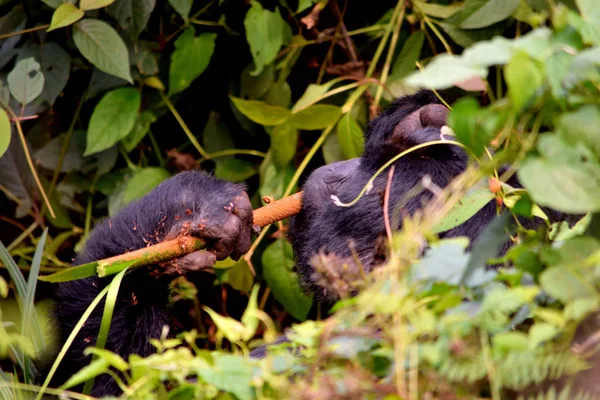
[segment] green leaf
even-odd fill
[[[257,169],[255,165],[248,161],[230,157],[218,160],[217,161],[215,169],[215,174],[218,178],[234,182],[241,182],[253,176],[257,173]]]
[[[337,127],[337,133],[338,141],[340,145],[342,153],[345,159],[349,159],[358,157],[364,152],[364,137],[362,129],[351,114],[347,113],[339,120]]]
[[[184,90],[197,78],[201,75],[209,64],[211,58],[214,51],[216,36],[218,35],[211,33],[205,33],[195,38],[193,28],[187,28],[178,38],[175,42],[175,50],[171,56],[171,63],[169,73],[169,95],[178,93]]]
[[[52,105],[65,87],[69,78],[71,66],[71,57],[57,43],[47,42],[41,46],[37,45],[25,47],[19,50],[18,60],[34,57],[41,65],[41,69],[44,74],[44,86],[41,95],[42,99]]]
[[[325,163],[330,164],[334,162],[346,160],[347,158],[343,155],[341,147],[337,135],[328,135],[328,136],[322,146],[321,149]]]
[[[439,233],[447,231],[455,227],[460,225],[468,220],[472,217],[487,204],[494,199],[494,194],[487,188],[482,188],[480,189],[472,189],[448,212],[444,218],[436,224],[432,230],[435,233]]]
[[[318,1],[319,0],[299,0],[298,2],[298,6],[296,12],[296,13],[300,13],[310,7]]]
[[[410,36],[406,41],[400,53],[397,57],[392,67],[392,71],[389,78],[390,82],[403,78],[416,69],[416,63],[420,57],[425,38],[425,35],[423,31],[417,31]]]
[[[468,282],[473,274],[480,270],[484,269],[488,261],[499,254],[503,246],[509,238],[509,234],[514,230],[514,225],[510,212],[505,212],[491,221],[483,230],[474,242],[473,245],[470,259],[461,280],[461,284]]]
[[[107,372],[109,368],[108,362],[104,359],[97,359],[86,366],[70,377],[68,381],[61,386],[62,389],[67,389],[75,386],[94,378],[99,375],[103,374]]]
[[[197,373],[205,382],[225,392],[232,393],[238,400],[250,400],[255,398],[253,383],[253,367],[249,362],[247,357],[232,354],[213,352],[214,368],[198,368]]]
[[[558,210],[573,214],[600,211],[600,169],[585,169],[568,163],[558,162],[550,159],[527,157],[518,171],[518,176],[520,181],[528,191],[533,200],[541,206],[546,206]]]
[[[273,157],[273,161],[277,167],[282,167],[288,164],[293,158],[296,152],[298,137],[298,130],[288,124],[281,124],[274,128],[271,133],[271,153]]]
[[[446,5],[435,4],[425,3],[424,1],[416,0],[412,0],[412,4],[421,12],[429,16],[445,19],[449,17],[458,11],[462,7],[461,3]]]
[[[11,123],[9,118],[5,110],[0,107],[0,159],[7,150],[9,146],[11,137]]]
[[[460,100],[453,105],[453,108],[448,117],[448,124],[453,130],[459,142],[463,144],[477,157],[481,156],[484,152],[486,147],[498,131],[503,120],[501,114],[497,111],[481,108],[476,100],[469,97]]]
[[[304,320],[308,313],[312,304],[312,298],[306,295],[299,285],[297,274],[292,271],[295,265],[291,244],[286,239],[278,239],[268,246],[262,254],[263,275],[276,300],[280,302],[293,317],[300,320]]]
[[[456,83],[468,80],[473,77],[477,77],[486,78],[489,70],[483,66],[473,65],[466,60],[457,56],[446,54],[438,55],[423,71],[416,72],[408,76],[405,81],[407,85],[432,89],[444,89],[452,87]]]
[[[183,20],[187,22],[192,6],[193,0],[168,0],[170,5],[177,11],[183,19]]]
[[[460,28],[465,29],[475,29],[487,27],[510,17],[518,8],[520,0],[490,0],[485,2],[481,8],[474,12],[460,24]]]
[[[577,298],[565,306],[564,313],[565,318],[570,320],[579,321],[587,316],[593,312],[597,311],[600,304],[600,300],[597,298]]]
[[[171,176],[167,170],[157,167],[148,167],[137,170],[133,176],[129,179],[126,182],[123,189],[123,206],[134,200],[141,198],[148,193],[162,182]]]
[[[493,336],[492,340],[493,348],[496,351],[506,352],[515,351],[522,351],[527,349],[529,344],[528,338],[526,334],[522,332],[506,332],[502,333],[499,333]]]
[[[110,5],[116,1],[114,0],[81,0],[79,5],[80,9],[85,11],[98,9],[103,8]]]
[[[264,67],[274,61],[280,48],[284,43],[285,30],[290,28],[286,24],[278,11],[273,11],[265,10],[258,1],[251,1],[251,7],[248,11],[244,20],[244,24],[246,32],[246,36],[254,62],[256,68],[252,75],[259,75]]]
[[[10,92],[14,98],[18,100],[21,104],[25,105],[30,103],[40,95],[43,89],[45,80],[39,63],[33,58],[27,58],[17,62],[13,69],[8,75],[7,79]]]
[[[130,83],[133,83],[130,73],[128,51],[122,39],[112,27],[105,22],[94,19],[85,19],[75,24],[73,32],[73,39],[77,48],[85,58],[99,69],[107,73],[126,80]]]
[[[123,146],[126,151],[130,152],[134,149],[150,130],[150,125],[155,122],[157,118],[155,114],[150,111],[143,111],[137,118],[133,127],[131,131],[122,141]]]
[[[64,3],[57,8],[53,13],[50,26],[47,31],[49,31],[68,26],[76,22],[81,19],[84,15],[84,11],[69,3]]]
[[[557,266],[546,269],[540,276],[540,283],[542,288],[551,296],[566,304],[571,301],[583,298],[597,298],[597,294],[593,285],[576,271],[574,269],[564,266]]]
[[[540,322],[534,324],[531,328],[529,332],[529,346],[532,350],[536,348],[542,343],[552,339],[560,332],[559,328],[551,324],[547,323],[538,323]]]
[[[600,124],[600,110],[597,106],[591,105],[586,105],[574,112],[562,114],[558,124],[558,132],[561,139],[566,143],[571,143],[584,142],[600,158],[600,132],[597,128]]]
[[[520,52],[514,55],[505,68],[505,77],[507,85],[509,89],[509,97],[515,110],[521,110],[526,107],[535,94],[539,89],[543,82],[543,75],[540,68],[530,57]]]
[[[334,85],[340,82],[344,77],[340,77],[329,81],[325,83],[320,85],[314,84],[309,84],[302,96],[298,100],[292,109],[292,112],[296,113],[303,109],[307,108],[312,105],[318,102],[319,98],[323,95]]]
[[[293,114],[288,110],[279,106],[273,106],[261,101],[251,100],[245,100],[238,98],[230,97],[236,108],[245,116],[254,122],[266,126],[275,126],[283,123]]]
[[[305,130],[316,130],[323,129],[335,123],[342,113],[342,109],[336,106],[325,104],[316,104],[291,115],[287,122],[292,126],[298,129]]]
[[[141,102],[141,96],[138,90],[130,87],[115,89],[105,95],[96,106],[91,116],[87,134],[87,138],[86,149],[84,153],[85,156],[105,150],[111,147],[127,136],[131,131],[136,121],[137,115]]]
[[[151,14],[154,9],[156,4],[156,0],[117,0],[106,9],[107,13],[117,19],[119,25],[125,29],[129,35],[129,37],[136,40],[140,34],[146,27]]]
[[[593,24],[600,26],[600,11],[598,7],[598,3],[594,0],[575,0],[576,3],[580,11],[583,18]]]

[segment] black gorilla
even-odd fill
[[[166,266],[135,270],[126,276],[120,289],[109,337],[106,348],[126,357],[133,352],[144,356],[154,351],[148,339],[159,337],[163,326],[170,323],[168,307],[169,284],[174,277],[211,266],[216,260],[230,257],[237,259],[250,248],[252,227],[252,208],[242,186],[222,181],[198,171],[182,173],[162,183],[148,195],[129,205],[115,216],[99,224],[92,232],[83,251],[76,258],[75,265],[120,254],[185,234],[191,234],[207,239],[211,252],[197,252],[175,261]],[[378,168],[396,154],[415,145],[440,138],[440,129],[445,123],[447,110],[431,92],[423,91],[414,95],[398,99],[382,114],[371,122],[367,130],[364,155],[359,159],[336,163],[319,168],[309,178],[303,187],[303,210],[294,220],[289,233],[294,249],[300,277],[307,288],[317,291],[312,282],[311,258],[319,249],[344,257],[351,256],[348,246],[351,241],[364,266],[372,266],[375,262],[374,243],[385,232],[381,198],[387,176],[381,176],[374,182],[374,188],[353,207],[345,208],[336,206],[329,197],[334,194],[343,202],[352,200]],[[451,145],[437,145],[412,153],[396,162],[390,196],[391,210],[426,173],[435,185],[443,187],[466,168],[468,158],[461,148]],[[108,279],[90,278],[61,284],[57,292],[54,318],[58,326],[59,340],[63,343],[86,308],[107,283]],[[90,361],[83,354],[84,348],[94,345],[101,320],[102,307],[98,307],[70,348],[52,385],[59,385]],[[443,233],[443,237],[466,236],[473,240],[496,215],[495,203],[491,202],[463,225]],[[96,379],[93,395],[117,394],[119,390],[107,375]],[[407,201],[403,208],[408,213],[414,212],[430,197],[430,193],[423,192]],[[327,298],[327,293],[319,293],[321,299]]]

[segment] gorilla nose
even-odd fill
[[[440,128],[447,124],[447,118],[449,110],[444,106],[440,104],[429,104],[422,107],[419,111],[419,116],[421,124],[423,128],[432,127]]]

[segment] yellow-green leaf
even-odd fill
[[[308,130],[316,130],[323,129],[337,121],[342,112],[341,108],[336,106],[325,104],[315,104],[292,115],[289,119],[289,124],[297,129]]]
[[[281,124],[286,121],[291,114],[291,112],[283,107],[270,105],[261,101],[240,99],[240,98],[231,97],[232,101],[238,110],[245,116],[254,122],[266,126],[273,126]]]
[[[57,8],[54,12],[52,16],[51,23],[48,31],[52,31],[52,30],[65,27],[75,23],[79,20],[84,16],[84,11],[76,7],[72,4],[68,3],[64,3]]]
[[[85,11],[89,10],[93,10],[103,8],[115,2],[115,0],[81,0],[80,5],[80,9]]]
[[[0,158],[6,152],[10,143],[11,135],[11,124],[9,118],[4,109],[0,108]]]

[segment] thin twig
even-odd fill
[[[384,219],[386,234],[390,243],[392,242],[392,231],[389,214],[389,200],[391,188],[392,179],[394,172],[395,167],[393,164],[389,171],[388,176],[387,182],[384,194],[384,203],[383,205]],[[393,254],[393,248],[392,251]]]
[[[44,30],[50,27],[50,23],[45,25],[41,25],[36,27],[29,28],[22,30],[14,32],[4,33],[6,34],[0,34],[0,40],[19,35],[23,34],[37,31],[42,30]]]
[[[30,153],[27,144],[22,128],[20,121],[13,112],[10,108],[5,109],[10,113],[14,120],[15,125],[17,129],[18,135],[22,144],[23,150],[25,154],[28,165],[31,171],[39,191],[45,203],[52,218],[56,218],[56,215],[51,205],[48,197],[45,192],[38,175]]]
[[[198,151],[202,157],[206,158],[210,157],[209,153],[202,147],[182,118],[164,91],[158,90],[164,102],[171,112],[181,127],[184,131],[190,141]]]

